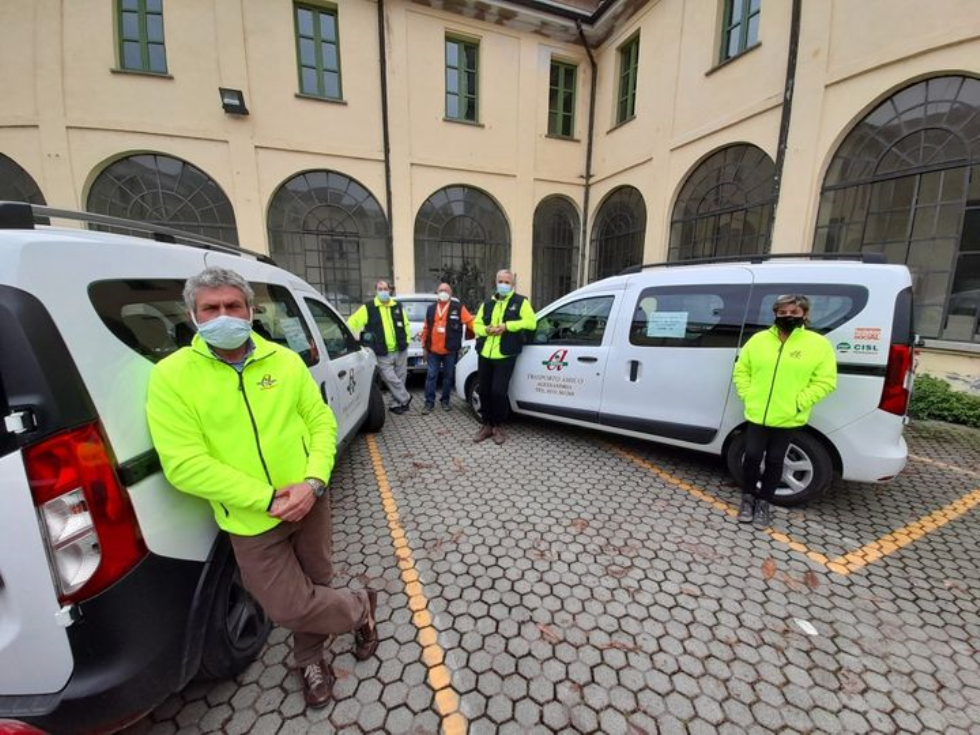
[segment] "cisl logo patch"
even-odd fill
[[[557,350],[551,355],[547,361],[543,361],[542,364],[550,371],[561,371],[563,368],[568,366],[568,362],[566,361],[567,353],[567,349],[563,350]]]

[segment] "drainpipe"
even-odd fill
[[[386,239],[388,248],[394,259],[393,246],[392,176],[391,169],[390,136],[388,101],[386,36],[385,29],[385,5],[384,0],[377,0],[378,16],[378,35],[380,55],[380,78],[383,142],[383,150],[385,173],[387,225]]]
[[[773,182],[773,224],[768,233],[766,247],[766,252],[770,252],[780,196],[783,171],[790,127],[800,33],[801,17],[801,0],[793,0],[788,54],[779,137]]]
[[[590,195],[595,117],[595,106],[597,86],[597,65],[588,42],[586,38],[580,21],[576,19],[576,24],[580,38],[588,56],[591,69],[589,111],[584,189],[583,200],[582,231],[580,254],[578,287],[584,285],[588,278],[588,256],[589,242],[588,233]]]

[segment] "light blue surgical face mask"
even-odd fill
[[[386,291],[378,290],[377,295],[378,299],[382,302],[387,302],[390,298],[390,292]]]
[[[511,284],[503,283],[497,283],[496,287],[498,295],[502,296],[506,296],[510,294],[512,290]]]
[[[199,333],[206,343],[212,347],[220,349],[230,350],[239,348],[248,340],[252,330],[252,325],[250,320],[243,319],[226,315],[222,315],[209,321],[199,324],[194,320]]]

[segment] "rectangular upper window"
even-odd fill
[[[299,4],[294,5],[299,90],[301,94],[335,100],[342,100],[341,74],[337,11],[331,8]]]
[[[720,61],[724,61],[740,54],[757,44],[759,39],[759,27],[761,8],[761,0],[726,0],[725,4]]]
[[[552,61],[550,68],[548,135],[570,138],[574,136],[574,116],[577,66],[557,61]]]
[[[458,39],[447,36],[445,41],[446,57],[446,110],[445,114],[447,119],[471,122],[478,122],[478,77],[479,43]]]
[[[162,0],[118,0],[117,5],[118,12],[119,68],[129,70],[165,74],[167,70],[164,37]]]
[[[638,34],[619,48],[619,88],[616,119],[617,125],[635,117],[635,103],[637,83],[639,40]]]

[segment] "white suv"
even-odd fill
[[[184,281],[207,266],[229,267],[248,279],[256,292],[255,331],[300,353],[337,417],[339,444],[347,443],[360,428],[380,431],[386,418],[372,351],[361,348],[338,313],[308,284],[259,255],[164,228],[13,203],[0,203],[0,482],[5,494],[0,521],[0,717],[17,717],[53,731],[115,729],[148,711],[195,676],[229,677],[247,665],[262,648],[271,624],[242,586],[227,537],[216,528],[208,503],[169,487],[153,449],[145,418],[146,387],[153,364],[189,342],[194,333],[181,298]],[[82,229],[35,228],[36,215],[72,218],[147,233],[150,237],[124,236]]]
[[[740,348],[753,334],[772,325],[772,304],[780,294],[804,294],[811,300],[811,328],[825,335],[836,348],[839,375],[837,391],[814,408],[809,426],[799,431],[787,455],[782,485],[777,489],[776,503],[798,505],[825,490],[835,473],[847,480],[874,482],[889,480],[903,469],[908,455],[903,433],[912,377],[912,284],[909,269],[865,257],[867,262],[816,260],[816,256],[765,257],[755,260],[639,267],[578,289],[538,312],[538,327],[519,357],[510,385],[511,409],[520,413],[725,456],[731,473],[739,479],[744,448],[744,409],[730,378]],[[464,354],[457,367],[457,391],[480,413],[476,350]]]

